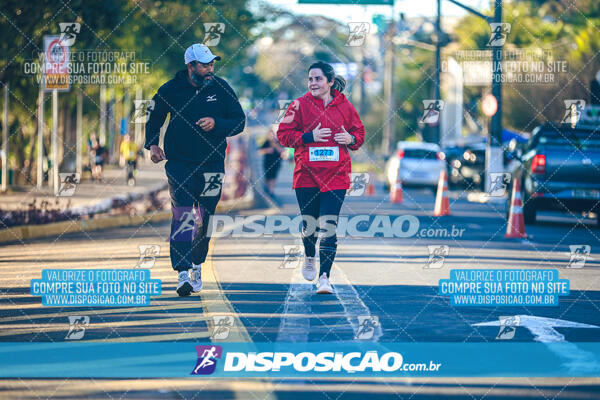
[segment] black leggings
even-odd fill
[[[326,192],[320,192],[319,188],[297,188],[295,190],[301,214],[303,217],[315,222],[321,217],[325,217],[320,222],[329,224],[329,229],[325,230],[326,236],[322,237],[319,244],[320,266],[319,277],[325,272],[328,277],[336,254],[337,246],[337,237],[335,233],[339,214],[346,194],[346,190],[334,190]],[[303,224],[302,238],[305,250],[305,255],[309,257],[314,257],[316,253],[316,244],[319,232],[315,229],[313,223],[312,229],[304,219]],[[307,233],[307,225],[309,229]]]

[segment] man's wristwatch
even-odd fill
[[[356,142],[356,137],[354,135],[350,134],[351,138],[351,141],[349,145],[354,145]]]

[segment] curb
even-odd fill
[[[69,233],[80,232],[87,232],[111,228],[132,226],[136,226],[151,222],[158,222],[170,220],[171,216],[171,210],[162,210],[156,212],[134,216],[125,215],[115,216],[109,216],[84,220],[73,220],[37,225],[27,225],[8,228],[0,230],[0,243],[16,242],[25,240],[57,236]],[[217,207],[216,212],[253,208],[254,204],[254,195],[237,200],[231,200],[220,202]]]

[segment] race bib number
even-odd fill
[[[339,147],[309,147],[309,161],[339,161]]]

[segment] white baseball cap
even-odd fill
[[[221,60],[221,56],[215,56],[206,45],[196,43],[186,49],[184,56],[185,64],[187,64],[193,61],[197,61],[205,64],[209,63],[214,60]]]

